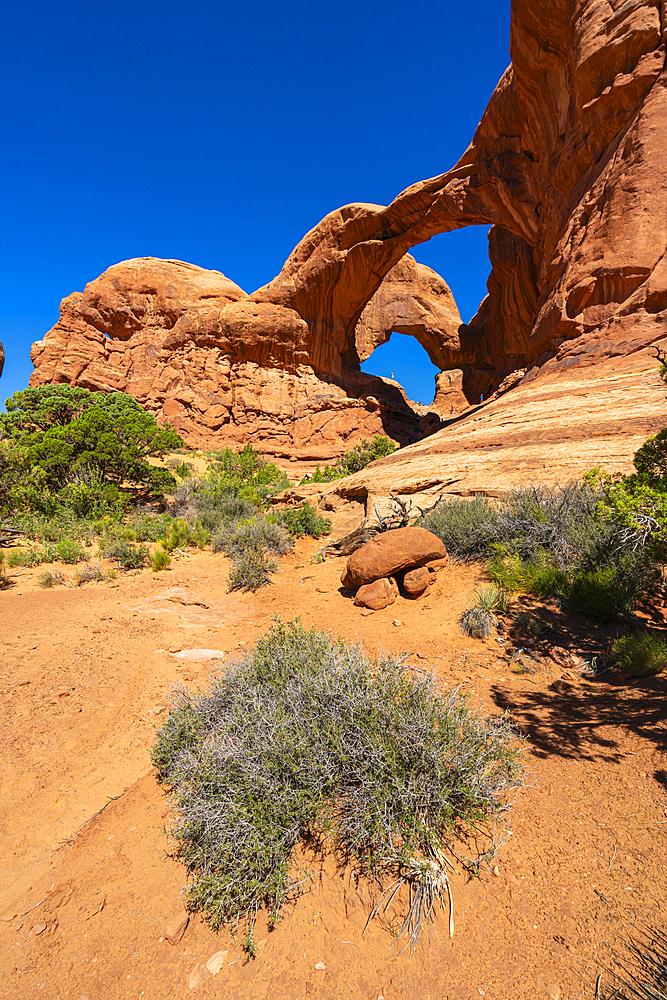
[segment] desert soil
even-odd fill
[[[484,571],[450,563],[425,597],[369,614],[357,609],[339,583],[343,560],[310,561],[321,543],[301,539],[270,585],[254,595],[231,595],[225,590],[229,564],[223,557],[201,552],[177,560],[168,572],[120,574],[115,581],[41,590],[37,570],[22,570],[0,594],[2,783],[0,791],[3,873],[0,885],[0,996],[13,999],[114,1000],[125,997],[359,1000],[475,1000],[479,997],[573,998],[594,995],[595,978],[611,964],[614,944],[636,926],[662,924],[667,907],[667,766],[666,677],[625,682],[613,675],[587,676],[584,663],[601,652],[609,636],[584,621],[549,611],[550,633],[537,640],[508,630],[484,642],[463,638],[455,622]],[[179,683],[205,686],[217,652],[236,656],[269,626],[275,613],[362,643],[371,656],[381,649],[409,656],[411,664],[434,672],[447,685],[461,685],[486,713],[509,709],[525,737],[526,787],[517,794],[510,816],[511,833],[480,877],[453,876],[454,937],[441,914],[430,940],[423,936],[412,959],[391,944],[407,901],[397,898],[392,910],[363,930],[378,887],[355,882],[348,871],[313,852],[297,859],[304,878],[302,895],[272,932],[261,916],[256,933],[258,955],[248,960],[227,930],[216,934],[195,914],[176,945],[165,939],[168,927],[182,910],[186,876],[168,837],[169,801],[148,760],[155,727],[166,718],[169,692]],[[203,980],[201,965],[226,950],[220,972]],[[187,650],[210,650],[200,661],[175,655]]]

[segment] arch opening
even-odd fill
[[[425,350],[413,335],[393,331],[388,340],[376,347],[368,358],[360,364],[362,372],[397,382],[404,391],[410,402],[428,406],[433,402],[435,395],[435,378],[441,370],[433,364]]]

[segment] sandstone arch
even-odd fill
[[[434,343],[424,322],[406,324],[441,364],[462,371],[462,386],[470,400],[494,391],[513,372],[527,368],[526,381],[633,354],[667,336],[667,86],[664,3],[659,0],[558,0],[545,6],[532,0],[512,0],[510,66],[501,79],[467,150],[452,170],[407,188],[388,207],[354,203],[330,213],[302,239],[273,281],[248,296],[222,275],[177,262],[142,259],[119,264],[63,303],[61,321],[33,349],[33,383],[62,380],[100,388],[123,388],[173,423],[195,443],[254,443],[278,455],[332,458],[359,436],[384,430],[405,444],[421,434],[417,421],[398,389],[359,372],[359,347],[384,334],[380,314],[397,306],[393,288],[410,262],[399,264],[412,246],[464,225],[490,224],[488,295],[470,324],[446,329],[441,343]]]

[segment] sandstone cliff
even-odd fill
[[[387,207],[357,203],[332,212],[304,237],[271,283],[248,296],[221,275],[173,262],[126,262],[127,284],[114,267],[79,295],[64,301],[62,321],[35,347],[33,384],[63,378],[101,387],[124,387],[196,441],[252,441],[274,453],[305,457],[333,457],[357,435],[382,429],[404,443],[420,435],[413,414],[397,387],[359,373],[359,361],[393,329],[402,328],[418,336],[437,364],[460,373],[439,386],[439,410],[446,410],[451,385],[471,402],[517,380],[520,388],[566,378],[582,386],[591,365],[613,377],[616,358],[629,359],[636,372],[647,370],[649,347],[667,336],[667,72],[665,68],[665,10],[659,0],[556,0],[548,5],[512,0],[511,64],[498,84],[468,149],[451,171],[408,188]],[[457,325],[455,307],[442,280],[403,260],[408,249],[434,235],[470,224],[491,224],[489,293],[470,325]],[[180,298],[181,279],[164,274],[165,289],[142,290],[147,270],[190,267],[187,298]],[[635,400],[627,398],[625,414],[631,419]],[[437,437],[446,451],[447,430]]]

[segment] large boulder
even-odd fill
[[[341,577],[342,585],[348,587],[359,587],[385,577],[392,577],[404,570],[423,565],[434,559],[444,558],[447,553],[442,541],[434,534],[422,528],[407,527],[387,531],[378,535],[355,552],[349,557],[346,568]]]
[[[355,597],[354,604],[357,606],[374,610],[380,610],[388,606],[394,602],[399,593],[398,585],[393,577],[380,579],[360,587]]]

